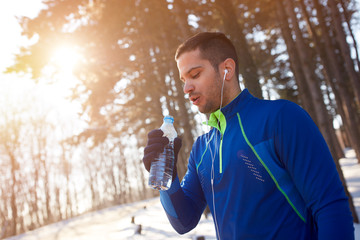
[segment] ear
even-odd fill
[[[225,80],[229,80],[233,78],[236,73],[235,72],[235,66],[236,68],[235,61],[231,58],[227,58],[223,63],[223,72],[225,75],[225,70],[226,68],[227,72]]]

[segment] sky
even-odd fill
[[[2,72],[13,63],[14,55],[22,44],[26,44],[26,38],[21,36],[21,28],[15,16],[27,16],[32,18],[36,17],[40,9],[44,7],[41,0],[10,0],[12,1],[0,0],[0,31],[2,36],[0,39],[0,72]]]
[[[48,83],[50,78],[43,77],[42,81],[36,84],[28,74],[5,74],[6,69],[14,64],[15,54],[18,53],[21,46],[29,45],[30,41],[25,37],[21,35],[21,27],[18,21],[17,17],[24,16],[31,18],[35,18],[41,9],[45,7],[41,0],[14,0],[8,1],[4,0],[0,0],[0,30],[1,34],[0,43],[0,102],[6,102],[6,104],[0,104],[2,111],[7,111],[15,106],[23,105],[26,109],[30,103],[33,108],[46,112],[51,121],[59,121],[64,123],[64,125],[70,129],[64,129],[65,136],[80,132],[85,127],[84,122],[79,119],[78,113],[80,110],[80,103],[76,102],[71,102],[69,98],[71,94],[70,88],[74,86],[76,79],[71,72],[77,57],[70,49],[66,49],[62,46],[54,46],[53,53],[53,64],[60,66],[61,72],[57,78],[58,80],[51,84]],[[73,124],[65,124],[71,120]],[[75,133],[73,129],[77,129]]]

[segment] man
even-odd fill
[[[180,185],[175,169],[173,182],[169,190],[160,192],[161,202],[172,225],[179,234],[188,232],[196,226],[206,205],[208,204],[213,217],[218,239],[354,239],[352,218],[345,193],[329,150],[320,132],[307,113],[297,105],[285,100],[272,101],[259,99],[252,96],[247,89],[241,91],[238,79],[238,62],[234,46],[224,34],[207,32],[197,34],[179,46],[175,57],[185,92],[202,113],[211,113],[207,124],[212,127],[209,132],[199,137],[194,144],[190,155],[187,172]],[[149,133],[148,144],[144,151],[144,165],[148,170],[156,154],[162,151],[167,139],[163,137],[161,130],[154,130]],[[175,143],[176,158],[181,145],[179,138]]]

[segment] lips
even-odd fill
[[[200,96],[190,96],[189,98],[191,102],[195,105],[198,105],[200,100]]]

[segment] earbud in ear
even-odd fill
[[[226,76],[228,72],[227,68],[226,70],[225,68],[224,73],[223,81],[225,81]]]

